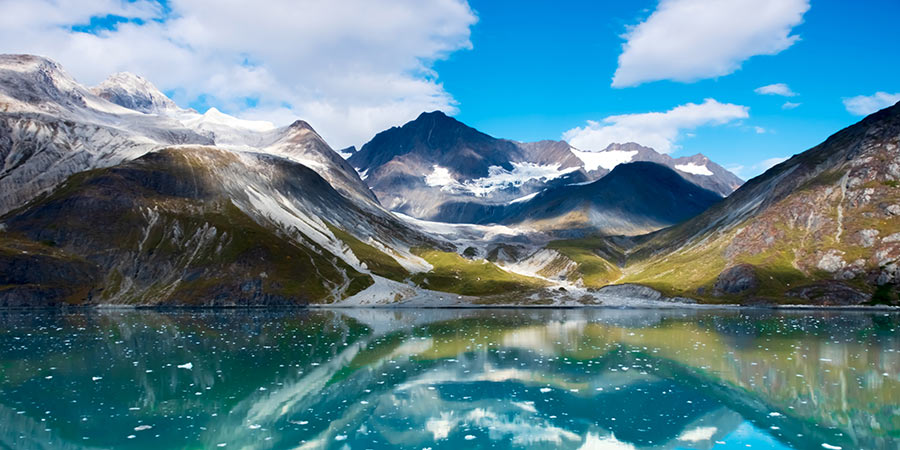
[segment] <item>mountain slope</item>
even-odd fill
[[[618,165],[611,173],[596,181],[586,184],[574,184],[544,191],[527,201],[514,204],[504,214],[502,223],[523,225],[545,230],[561,230],[584,229],[604,235],[633,235],[642,234],[673,225],[697,215],[722,198],[718,194],[704,189],[686,180],[669,168],[652,162],[636,162]]]
[[[71,175],[89,169],[111,166],[137,157],[158,147],[182,144],[212,144],[211,140],[185,128],[171,118],[144,114],[115,105],[95,95],[72,79],[55,63],[43,58],[25,55],[0,55],[0,214],[22,205],[34,196],[47,192]]]
[[[503,203],[537,191],[548,185],[585,181],[583,174],[578,174],[578,160],[567,148],[551,141],[523,145],[511,141],[493,138],[437,111],[422,114],[415,120],[401,126],[382,131],[347,160],[363,175],[368,184],[387,208],[418,218],[440,221],[461,222],[451,211],[441,210],[441,205],[448,202],[470,202],[477,205]]]
[[[687,180],[701,187],[717,193],[723,197],[727,197],[743,183],[741,179],[701,154],[683,157],[675,158],[665,154],[661,154],[650,148],[632,142],[621,144],[610,144],[606,149],[596,152],[587,152],[573,149],[572,152],[583,161],[584,168],[590,179],[595,179],[603,176],[619,164],[642,161],[658,163],[674,170]]]
[[[71,284],[91,287],[87,296],[83,290],[41,297],[39,301],[73,301],[82,303],[195,304],[213,305],[327,302],[339,300],[372,284],[370,273],[398,274],[401,279],[411,272],[431,267],[407,251],[410,245],[436,245],[389,215],[369,212],[337,192],[313,170],[292,161],[267,155],[241,155],[207,146],[162,150],[110,168],[93,170],[76,175],[51,194],[3,217],[1,238],[8,249],[29,245],[40,248],[69,271],[80,275]],[[50,264],[32,274],[33,280],[24,279],[4,288],[3,298],[23,297],[29,286],[52,286],[58,271]],[[362,243],[370,252],[359,252]],[[392,273],[381,270],[390,264]]]
[[[343,194],[365,202],[377,202],[375,196],[362,181],[354,169],[336,152],[323,139],[307,122],[299,120],[285,127],[277,127],[268,122],[238,119],[211,108],[203,114],[179,108],[152,84],[140,77],[129,73],[117,73],[91,90],[102,98],[126,108],[171,119],[176,122],[173,126],[188,129],[205,138],[218,147],[241,151],[248,151],[278,155],[291,159],[314,169],[339,191]]]
[[[468,202],[442,204],[442,211],[452,210],[455,215],[475,224],[497,223],[557,234],[576,235],[590,234],[635,236],[670,226],[695,216],[720,200],[720,196],[686,180],[676,172],[659,164],[648,162],[632,162],[618,165],[607,175],[593,182],[576,183],[547,188],[542,191],[506,204],[496,205],[481,205]]]
[[[29,55],[0,55],[0,214],[20,206],[35,196],[48,192],[69,176],[82,171],[112,166],[138,157],[146,153],[175,145],[214,145],[236,151],[247,151],[280,155],[313,168],[343,194],[367,204],[374,209],[380,208],[375,197],[351,166],[329,147],[307,123],[302,121],[280,128],[266,122],[247,121],[231,117],[213,109],[204,114],[179,108],[149,82],[132,74],[115,74],[95,88],[88,89],[75,82],[56,62]]]
[[[896,105],[876,113],[828,138],[825,142],[776,166],[745,184],[725,200],[687,222],[651,235],[631,251],[628,281],[643,283],[675,293],[721,299],[752,298],[775,301],[785,295],[804,301],[824,303],[866,301],[875,292],[882,301],[896,302],[900,243],[900,105]]]

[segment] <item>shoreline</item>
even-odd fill
[[[738,311],[742,310],[755,311],[767,310],[774,311],[836,311],[869,312],[889,312],[900,313],[900,306],[876,305],[810,305],[806,304],[782,305],[694,304],[677,303],[672,304],[598,305],[514,305],[510,304],[482,305],[475,304],[465,305],[436,305],[432,306],[414,305],[387,305],[383,304],[367,305],[316,304],[298,305],[231,305],[219,306],[185,305],[114,305],[108,304],[86,305],[37,306],[19,307],[0,307],[0,312],[47,311],[136,311],[140,310],[157,311],[192,311],[283,310],[437,310],[595,310],[603,309],[618,310],[723,310]]]

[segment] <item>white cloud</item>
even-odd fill
[[[199,0],[169,0],[167,11],[152,1],[94,0],[5,0],[0,18],[0,51],[10,53],[35,53],[56,59],[81,82],[94,85],[113,72],[128,71],[140,74],[165,91],[174,91],[174,98],[181,106],[200,97],[222,109],[243,116],[286,123],[297,117],[307,120],[335,147],[362,143],[380,130],[415,117],[422,111],[440,109],[453,113],[455,102],[437,80],[431,64],[452,52],[470,47],[470,27],[478,20],[465,0],[387,0],[375,2],[367,0],[310,0],[299,3],[289,0],[254,2]],[[120,24],[113,29],[89,33],[72,31],[73,26],[89,24],[91,18],[110,14],[140,20]]]
[[[745,168],[745,166],[743,165],[738,164],[734,164],[732,165],[726,166],[725,169],[734,174],[740,177],[742,176],[741,174]]]
[[[782,109],[787,110],[795,109],[801,105],[801,103],[796,103],[787,101],[782,105]]]
[[[730,165],[725,169],[742,178],[749,179],[759,175],[774,166],[789,159],[788,157],[771,157],[763,160],[749,166],[739,165]]]
[[[788,85],[784,83],[777,83],[760,87],[754,90],[757,94],[766,95],[777,95],[781,96],[792,97],[798,95],[792,91]]]
[[[763,172],[789,159],[788,157],[772,157],[774,158],[769,158],[762,161],[753,167],[761,172]]]
[[[774,55],[790,47],[799,37],[791,34],[792,28],[801,23],[804,14],[809,8],[809,0],[661,0],[656,10],[643,22],[629,29],[624,36],[626,40],[612,83],[612,87],[626,87],[664,79],[686,82],[726,75],[738,70],[742,62],[755,55]]]
[[[900,101],[900,93],[891,94],[884,92],[878,92],[869,96],[862,95],[843,99],[846,110],[852,114],[861,116],[870,114],[887,107],[891,106]]]
[[[768,131],[764,128],[759,126],[755,126],[754,129],[755,133],[758,134],[763,134],[767,132]]]
[[[708,98],[702,104],[688,103],[664,112],[653,112],[610,116],[600,121],[588,121],[586,126],[573,128],[563,133],[563,138],[573,146],[582,150],[599,151],[605,149],[609,144],[633,142],[653,148],[660,153],[670,153],[677,148],[675,144],[683,130],[691,130],[701,126],[718,125],[749,117],[749,107],[734,104],[724,103]]]

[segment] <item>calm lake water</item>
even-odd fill
[[[739,449],[900,449],[900,314],[884,313],[610,310],[370,310],[203,311],[199,312],[8,312],[0,314],[0,448],[32,449],[57,448],[280,448],[409,448]]]

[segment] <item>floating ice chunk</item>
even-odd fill
[[[473,435],[467,435],[463,438],[466,440],[474,440],[476,437]]]
[[[255,430],[261,428],[261,425],[257,424],[256,424],[249,425],[248,429]]]
[[[134,431],[142,431],[147,430],[152,428],[152,426],[150,425],[141,425],[134,428]]]
[[[823,446],[821,447],[831,450],[841,450],[842,448],[843,447],[831,445],[826,443],[824,443],[820,445]]]
[[[688,430],[682,433],[678,438],[679,441],[696,442],[706,441],[710,440],[717,431],[717,427],[698,427],[691,430]]]
[[[190,362],[187,363],[183,364],[177,366],[177,368],[182,369],[192,370],[193,364]]]
[[[551,391],[553,389],[549,388],[545,387],[546,388],[541,388],[540,391],[542,393],[546,393]]]
[[[102,380],[102,377],[94,376],[93,378],[92,376],[92,381],[97,381]]]

